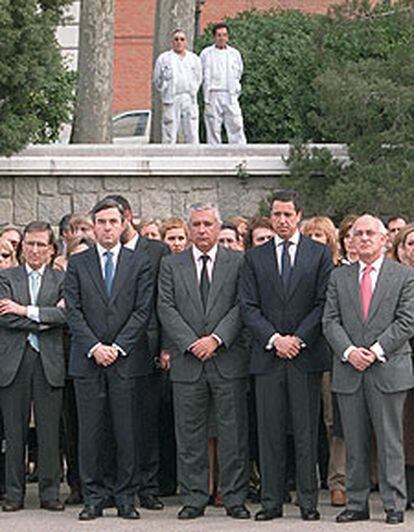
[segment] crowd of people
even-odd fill
[[[397,215],[385,223],[372,215],[348,215],[337,227],[329,217],[303,218],[298,193],[281,189],[275,193],[268,216],[221,218],[217,205],[206,203],[192,204],[185,219],[138,220],[125,196],[110,195],[100,200],[89,212],[68,214],[61,219],[58,239],[47,221],[32,221],[23,230],[7,225],[0,235],[0,401],[6,464],[0,462],[0,485],[3,489],[3,512],[23,510],[28,469],[26,449],[30,428],[37,436],[29,441],[29,457],[34,461],[41,509],[63,512],[65,505],[83,505],[78,518],[86,522],[102,516],[106,508],[116,507],[119,518],[139,519],[137,506],[156,511],[164,509],[163,497],[179,494],[183,503],[177,517],[185,521],[203,516],[207,505],[223,506],[227,515],[235,519],[251,518],[247,500],[261,505],[254,517],[257,522],[280,518],[293,490],[302,520],[319,521],[318,494],[320,487],[328,487],[332,506],[344,507],[335,520],[339,523],[369,520],[369,494],[377,485],[388,525],[401,523],[414,498],[414,448],[412,347],[414,334],[414,226]],[[59,496],[63,473],[71,490],[64,503]]]

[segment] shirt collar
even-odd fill
[[[194,244],[192,247],[192,251],[195,262],[198,263],[200,257],[204,255],[208,255],[213,264],[215,261],[218,250],[218,245],[216,244],[206,253],[204,253],[198,249]]]
[[[299,244],[300,237],[300,233],[299,230],[296,230],[292,237],[288,239],[290,243],[296,246]],[[276,248],[285,241],[285,240],[280,237],[277,235],[275,235],[274,239]]]
[[[381,255],[380,257],[371,264],[373,270],[377,272],[379,272],[380,269],[384,260],[384,255]],[[369,265],[360,260],[358,261],[359,265],[359,273],[363,273],[364,269]]]
[[[104,259],[106,251],[110,251],[112,252],[115,259],[117,259],[121,249],[121,244],[118,242],[113,248],[109,249],[107,249],[102,246],[98,243],[97,242],[96,246],[100,259]]]
[[[46,263],[37,270],[35,270],[32,268],[26,263],[25,262],[25,266],[28,277],[29,276],[34,272],[36,271],[40,276],[41,277],[43,276],[46,268]]]
[[[138,243],[139,235],[140,234],[136,233],[135,236],[126,243],[125,242],[124,247],[133,251],[136,249]]]

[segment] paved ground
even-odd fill
[[[35,485],[29,485],[25,506],[25,510],[12,514],[0,513],[0,532],[75,532],[81,530],[89,532],[102,531],[122,531],[131,530],[145,532],[248,532],[256,531],[299,532],[319,531],[324,532],[340,531],[347,532],[363,532],[367,531],[380,532],[388,529],[414,531],[414,512],[407,512],[406,521],[403,525],[392,527],[385,525],[380,503],[377,494],[372,497],[371,514],[371,521],[346,525],[339,525],[334,522],[334,517],[339,512],[328,504],[328,495],[326,491],[321,492],[320,510],[322,515],[322,521],[314,523],[307,523],[299,519],[299,509],[292,504],[285,505],[285,518],[263,523],[256,523],[252,520],[246,521],[236,521],[224,515],[224,509],[208,508],[205,517],[189,522],[179,522],[176,518],[176,514],[180,506],[179,499],[175,497],[165,499],[166,509],[160,512],[141,511],[142,520],[130,522],[116,518],[116,510],[106,510],[104,517],[89,523],[82,523],[76,520],[80,507],[69,507],[64,513],[55,514],[39,509]],[[250,506],[253,511],[258,507]]]

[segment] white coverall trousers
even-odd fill
[[[246,139],[243,127],[243,119],[241,109],[237,97],[226,91],[211,91],[209,95],[210,101],[205,104],[205,110],[204,114],[207,139],[208,144],[222,144],[221,131],[224,123],[229,144],[246,144]]]
[[[185,143],[199,144],[199,112],[197,102],[188,92],[175,95],[173,104],[163,104],[162,123],[162,142],[172,144],[177,142],[178,133],[182,134]]]

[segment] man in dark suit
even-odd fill
[[[243,256],[237,252],[219,247],[217,243],[220,227],[220,219],[216,206],[209,204],[196,204],[190,207],[189,222],[189,232],[193,247],[177,255],[171,255],[162,260],[159,282],[158,313],[171,351],[171,379],[173,383],[174,407],[178,460],[178,478],[179,488],[184,504],[178,515],[178,519],[192,519],[203,515],[209,498],[208,465],[208,453],[207,446],[209,409],[214,408],[217,426],[222,499],[228,515],[237,519],[247,519],[251,515],[244,505],[248,484],[247,369],[247,352],[243,337],[237,297],[237,285]]]
[[[160,436],[161,400],[166,377],[156,365],[160,355],[161,347],[161,329],[155,307],[158,276],[161,259],[170,252],[168,246],[162,242],[141,237],[132,225],[132,210],[129,202],[123,195],[111,195],[106,197],[116,201],[125,209],[125,229],[121,237],[124,247],[135,252],[137,257],[143,253],[148,255],[152,267],[154,283],[154,304],[147,330],[147,337],[152,364],[151,373],[137,378],[137,399],[139,407],[140,425],[138,446],[139,450],[139,487],[138,491],[140,506],[150,510],[160,510],[165,507],[159,497],[159,476],[164,475],[164,471],[160,469]],[[163,426],[164,443],[170,446],[168,458],[175,464],[175,442],[165,437],[167,428]],[[168,481],[173,485],[172,491],[175,492],[175,478]]]
[[[153,303],[153,282],[149,258],[144,253],[138,258],[129,250],[122,248],[120,239],[125,227],[125,214],[123,208],[114,200],[101,200],[92,211],[97,243],[96,247],[70,258],[65,280],[65,296],[72,339],[69,366],[69,374],[74,378],[79,422],[80,471],[85,505],[79,516],[79,520],[91,520],[102,515],[102,508],[107,497],[102,468],[102,457],[106,417],[110,415],[116,446],[117,473],[113,493],[119,516],[126,519],[138,519],[139,515],[134,506],[134,499],[137,488],[136,481],[137,446],[136,401],[136,376],[149,374],[151,362],[148,352],[146,329]]]
[[[240,300],[242,316],[253,336],[251,371],[255,376],[260,463],[262,487],[261,497],[262,507],[255,515],[255,520],[262,521],[282,517],[285,481],[287,420],[290,414],[295,445],[296,463],[296,487],[302,520],[318,520],[320,515],[317,509],[318,492],[316,470],[320,399],[321,373],[329,367],[329,352],[321,331],[321,321],[326,289],[332,262],[328,248],[301,235],[298,228],[302,216],[297,193],[290,191],[279,191],[272,200],[271,220],[276,236],[264,245],[252,249],[246,255],[240,286]]]
[[[0,397],[4,420],[6,443],[6,500],[3,506],[3,511],[15,511],[23,508],[25,492],[25,448],[32,400],[33,401],[38,444],[38,459],[39,493],[42,508],[53,511],[64,511],[64,506],[59,500],[60,469],[59,448],[59,428],[65,372],[62,336],[63,326],[66,320],[63,304],[63,273],[47,267],[53,252],[53,231],[48,223],[35,221],[25,227],[22,248],[26,264],[0,272]]]
[[[347,507],[337,518],[337,522],[344,523],[369,519],[368,501],[370,490],[371,425],[374,430],[378,452],[379,472],[379,487],[388,525],[403,523],[406,500],[402,421],[403,407],[407,390],[414,386],[410,341],[414,331],[414,274],[413,269],[383,258],[387,235],[385,228],[380,220],[366,214],[356,220],[352,229],[352,239],[360,260],[349,267],[343,267],[333,272],[330,280],[323,320],[324,332],[334,352],[332,389],[337,394],[345,438],[346,454],[346,481]]]

